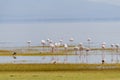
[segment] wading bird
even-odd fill
[[[71,43],[71,47],[72,45],[73,40],[74,42],[74,38],[71,37],[69,40]]]
[[[112,44],[111,45],[111,62],[115,61],[114,60],[114,54],[113,56],[114,50],[114,46],[116,45]]]
[[[54,52],[55,46],[54,44],[50,44],[52,54]]]
[[[64,44],[65,53],[66,55],[64,59],[64,63],[66,63],[67,59],[67,53],[68,45],[66,44]]]
[[[86,63],[88,63],[88,53],[90,50],[90,48],[85,48],[86,54]]]
[[[43,45],[43,50],[44,52],[44,47],[46,43],[45,40],[41,40],[41,44]]]
[[[27,40],[28,47],[30,47],[32,42],[30,39],[28,42]]]
[[[105,41],[104,43],[103,41],[101,48],[102,46],[102,64],[106,63],[105,62],[105,56],[104,52],[106,45]]]
[[[76,46],[74,47],[75,55],[77,55],[78,54],[79,48],[80,47]],[[76,61],[77,63],[77,59],[76,57]]]
[[[59,43],[60,41],[60,46],[63,46],[63,40],[61,38],[60,40]]]
[[[90,46],[91,38],[89,38],[87,39],[88,43],[88,48],[90,48]]]
[[[14,52],[13,51],[13,55],[12,53],[14,59],[16,59],[16,54],[18,53]]]
[[[120,45],[119,44],[115,44],[116,50],[116,56],[117,64],[119,61],[119,47]]]
[[[79,43],[78,48],[79,46],[79,52],[80,52],[79,56],[80,62],[82,59],[82,63],[83,61],[82,55],[84,54],[82,54],[84,49],[84,47],[82,43]]]

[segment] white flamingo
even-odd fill
[[[66,44],[64,44],[64,47],[66,56],[64,60],[64,63],[66,63],[67,59],[67,53],[68,45]]]
[[[51,49],[51,52],[54,53],[55,45],[51,43],[50,45]],[[52,56],[51,63],[55,64],[56,62],[55,58],[56,57]]]
[[[88,48],[90,48],[90,46],[91,38],[89,38],[87,39],[88,43]]]
[[[46,41],[45,40],[41,40],[41,44],[43,45],[43,50],[44,52],[44,47],[46,43]]]
[[[55,43],[54,46],[55,44],[56,51],[59,51],[60,43]],[[56,56],[57,60],[55,61],[59,62],[59,60],[58,56]]]
[[[54,52],[55,46],[54,44],[50,44],[52,54]]]
[[[77,46],[74,47],[75,52],[76,56],[79,49],[79,47]]]
[[[69,40],[71,43],[74,41],[74,38],[71,37]],[[70,45],[72,46],[72,44]]]
[[[54,45],[55,45],[56,50],[57,52],[61,44],[59,43],[55,43]]]
[[[78,45],[80,54],[79,57],[80,61],[83,60],[82,57],[82,52],[84,49],[84,47],[82,43],[78,43],[80,44]]]
[[[90,50],[90,48],[85,48],[86,54],[86,63],[88,63],[88,53]]]
[[[64,44],[64,46],[65,52],[68,48],[68,45],[66,44]]]
[[[119,44],[115,44],[116,50],[117,55],[116,53],[117,64],[119,61],[119,56],[118,58],[119,54],[118,55],[119,51],[119,47],[120,45]]]
[[[59,41],[61,46],[63,46],[63,40],[61,38],[60,41]]]
[[[114,46],[116,45],[112,44],[111,45],[111,50],[112,48],[111,55],[111,62],[113,62],[114,61],[113,56]]]
[[[106,43],[104,42],[103,41],[101,48],[102,46],[102,64],[106,63],[105,62],[105,56],[104,51],[106,47]]]
[[[27,40],[28,47],[30,47],[32,42],[30,39],[28,42]]]
[[[43,50],[44,52],[44,47],[46,43],[46,41],[45,40],[41,40],[41,44],[43,45],[42,48],[43,46]],[[45,57],[45,56],[43,56],[42,58],[44,61]]]
[[[74,47],[75,53],[75,55],[77,55],[79,50],[79,47],[77,46]],[[76,57],[76,61],[77,63],[77,59]]]
[[[49,38],[45,41],[47,41],[47,45],[49,46],[50,39]]]

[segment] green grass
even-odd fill
[[[27,49],[29,50],[25,52],[21,52],[21,50],[19,50],[17,51],[16,49],[17,55],[18,56],[46,56],[59,55],[67,55],[65,54],[70,55],[76,55],[72,53],[75,52],[74,49],[68,49],[67,51],[63,50],[53,52],[49,51],[51,52],[42,51],[44,52],[37,51],[31,50],[33,49]],[[0,56],[11,56],[12,55],[14,51],[10,50],[0,50]],[[103,50],[107,51],[113,52],[111,51],[115,52],[115,48],[114,50],[111,48],[107,48],[105,49]],[[92,51],[99,50],[101,51],[104,49],[100,48],[91,48]],[[33,48],[35,47],[30,47]]]
[[[0,80],[120,80],[120,71],[115,71],[117,70],[113,71],[109,71],[103,70],[105,71],[54,71],[50,72],[52,71],[44,72],[45,71],[39,72],[0,72]]]
[[[120,64],[103,64],[105,65],[99,64],[0,64],[0,80],[120,80]],[[111,67],[118,67],[116,68],[112,69],[114,68]]]
[[[0,71],[82,71],[85,70],[83,71],[88,70],[120,70],[120,64],[0,64]]]
[[[31,52],[27,52],[23,53],[17,52],[16,56],[48,56],[59,55],[76,55],[71,52],[73,51],[66,51],[68,52],[64,51],[60,51],[56,52],[52,53],[54,52],[35,52],[37,53]],[[11,56],[13,53],[13,51],[0,51],[0,56]],[[67,53],[68,54],[66,54],[66,53]]]

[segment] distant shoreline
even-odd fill
[[[114,21],[120,21],[120,18],[53,18],[43,19],[37,18],[39,19],[31,19],[33,18],[29,19],[25,18],[26,19],[22,18],[24,19],[15,19],[9,18],[11,19],[0,19],[0,23],[23,23],[36,22],[100,22],[98,21],[103,22],[107,22],[111,21],[109,22]]]

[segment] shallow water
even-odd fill
[[[82,53],[78,52],[74,52],[72,53],[77,55],[69,55],[53,56],[0,56],[0,63],[12,63],[16,64],[19,63],[23,64],[28,63],[32,64],[35,63],[33,64],[52,63],[80,63],[95,64],[100,64],[103,58],[105,61],[105,63],[120,63],[120,54],[114,53],[114,54],[111,52],[104,52],[104,53],[100,51],[91,51],[86,54],[85,52]]]

